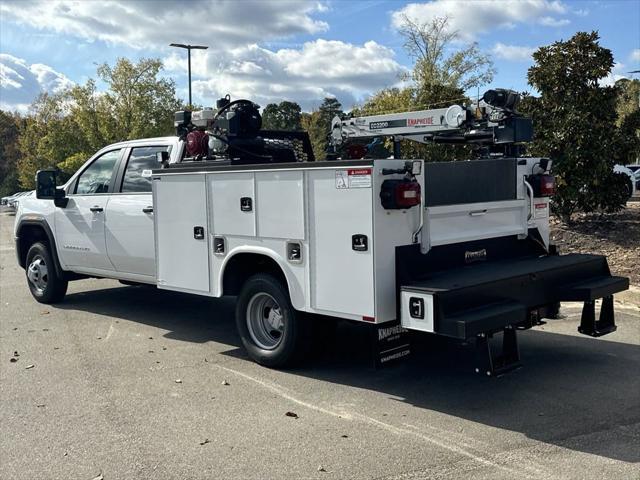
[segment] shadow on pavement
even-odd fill
[[[165,290],[158,290],[153,287],[139,286],[125,286],[125,287],[96,290],[68,294],[63,302],[56,305],[56,308],[84,311],[149,325],[170,331],[163,336],[169,339],[199,343],[214,341],[235,346],[241,345],[235,329],[234,314],[235,303],[233,298],[215,299]]]
[[[431,410],[493,427],[519,432],[532,439],[570,449],[628,462],[640,462],[640,448],[637,429],[632,430],[640,419],[640,346],[558,334],[537,330],[522,332],[519,336],[523,368],[500,378],[487,378],[473,373],[473,349],[431,337],[419,336],[410,358],[383,370],[373,370],[366,326],[342,322],[333,341],[325,345],[321,356],[298,368],[288,370],[290,374],[378,392],[421,409]],[[70,294],[60,308],[85,311],[155,326],[169,331],[166,338],[199,343],[212,341],[233,346],[223,354],[247,359],[236,333],[233,317],[234,298],[212,299],[143,287],[124,287]],[[620,449],[620,442],[606,442],[621,436],[629,438],[628,448]],[[602,442],[581,441],[580,436],[595,433]]]

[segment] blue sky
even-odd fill
[[[286,99],[297,101],[307,110],[317,107],[324,96],[335,96],[348,108],[379,89],[399,84],[399,75],[412,66],[397,30],[403,14],[417,22],[426,22],[436,16],[448,16],[451,27],[459,32],[460,44],[476,41],[482,50],[492,56],[497,73],[491,86],[527,90],[526,72],[531,63],[531,52],[537,47],[570,37],[577,31],[599,30],[602,45],[613,50],[616,66],[608,82],[630,75],[628,71],[640,69],[640,0],[583,1],[553,0],[435,0],[426,2],[334,0],[297,1],[293,0],[195,0],[188,2],[161,0],[125,1],[87,1],[41,0],[0,3],[0,108],[24,110],[40,91],[55,91],[95,76],[96,65],[104,62],[113,63],[118,58],[160,57],[166,62],[165,75],[176,80],[180,97],[187,98],[185,53],[168,47],[172,41],[210,45],[209,51],[193,56],[194,102],[210,106],[220,96],[229,93],[235,98],[243,96],[263,104]]]

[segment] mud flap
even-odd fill
[[[408,330],[402,327],[400,321],[392,321],[381,324],[373,325],[371,330],[374,367],[377,369],[387,366],[409,356],[411,351],[410,344],[410,335]]]

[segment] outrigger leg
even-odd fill
[[[502,351],[496,355],[491,346],[491,341],[492,334],[484,333],[478,334],[476,338],[476,373],[485,374],[488,376],[498,376],[520,367],[521,365],[518,345],[517,340],[516,330],[513,326],[508,326],[503,329],[502,347]]]
[[[603,298],[598,321],[596,321],[595,312],[595,301],[585,301],[583,307],[580,326],[578,328],[579,333],[595,337],[602,336],[616,331],[613,297],[612,294]]]

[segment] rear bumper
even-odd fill
[[[606,257],[598,255],[569,254],[560,256],[552,255],[520,258],[469,265],[439,272],[431,272],[418,279],[400,285],[401,317],[403,325],[411,329],[421,330],[465,340],[483,334],[501,331],[507,328],[527,328],[536,322],[540,309],[562,301],[585,301],[585,308],[599,298],[609,298],[614,294],[628,289],[629,283],[628,278],[611,276]],[[580,332],[592,335],[599,330],[594,326],[591,332]],[[419,312],[421,304],[426,306]],[[586,331],[590,328],[582,326]]]

